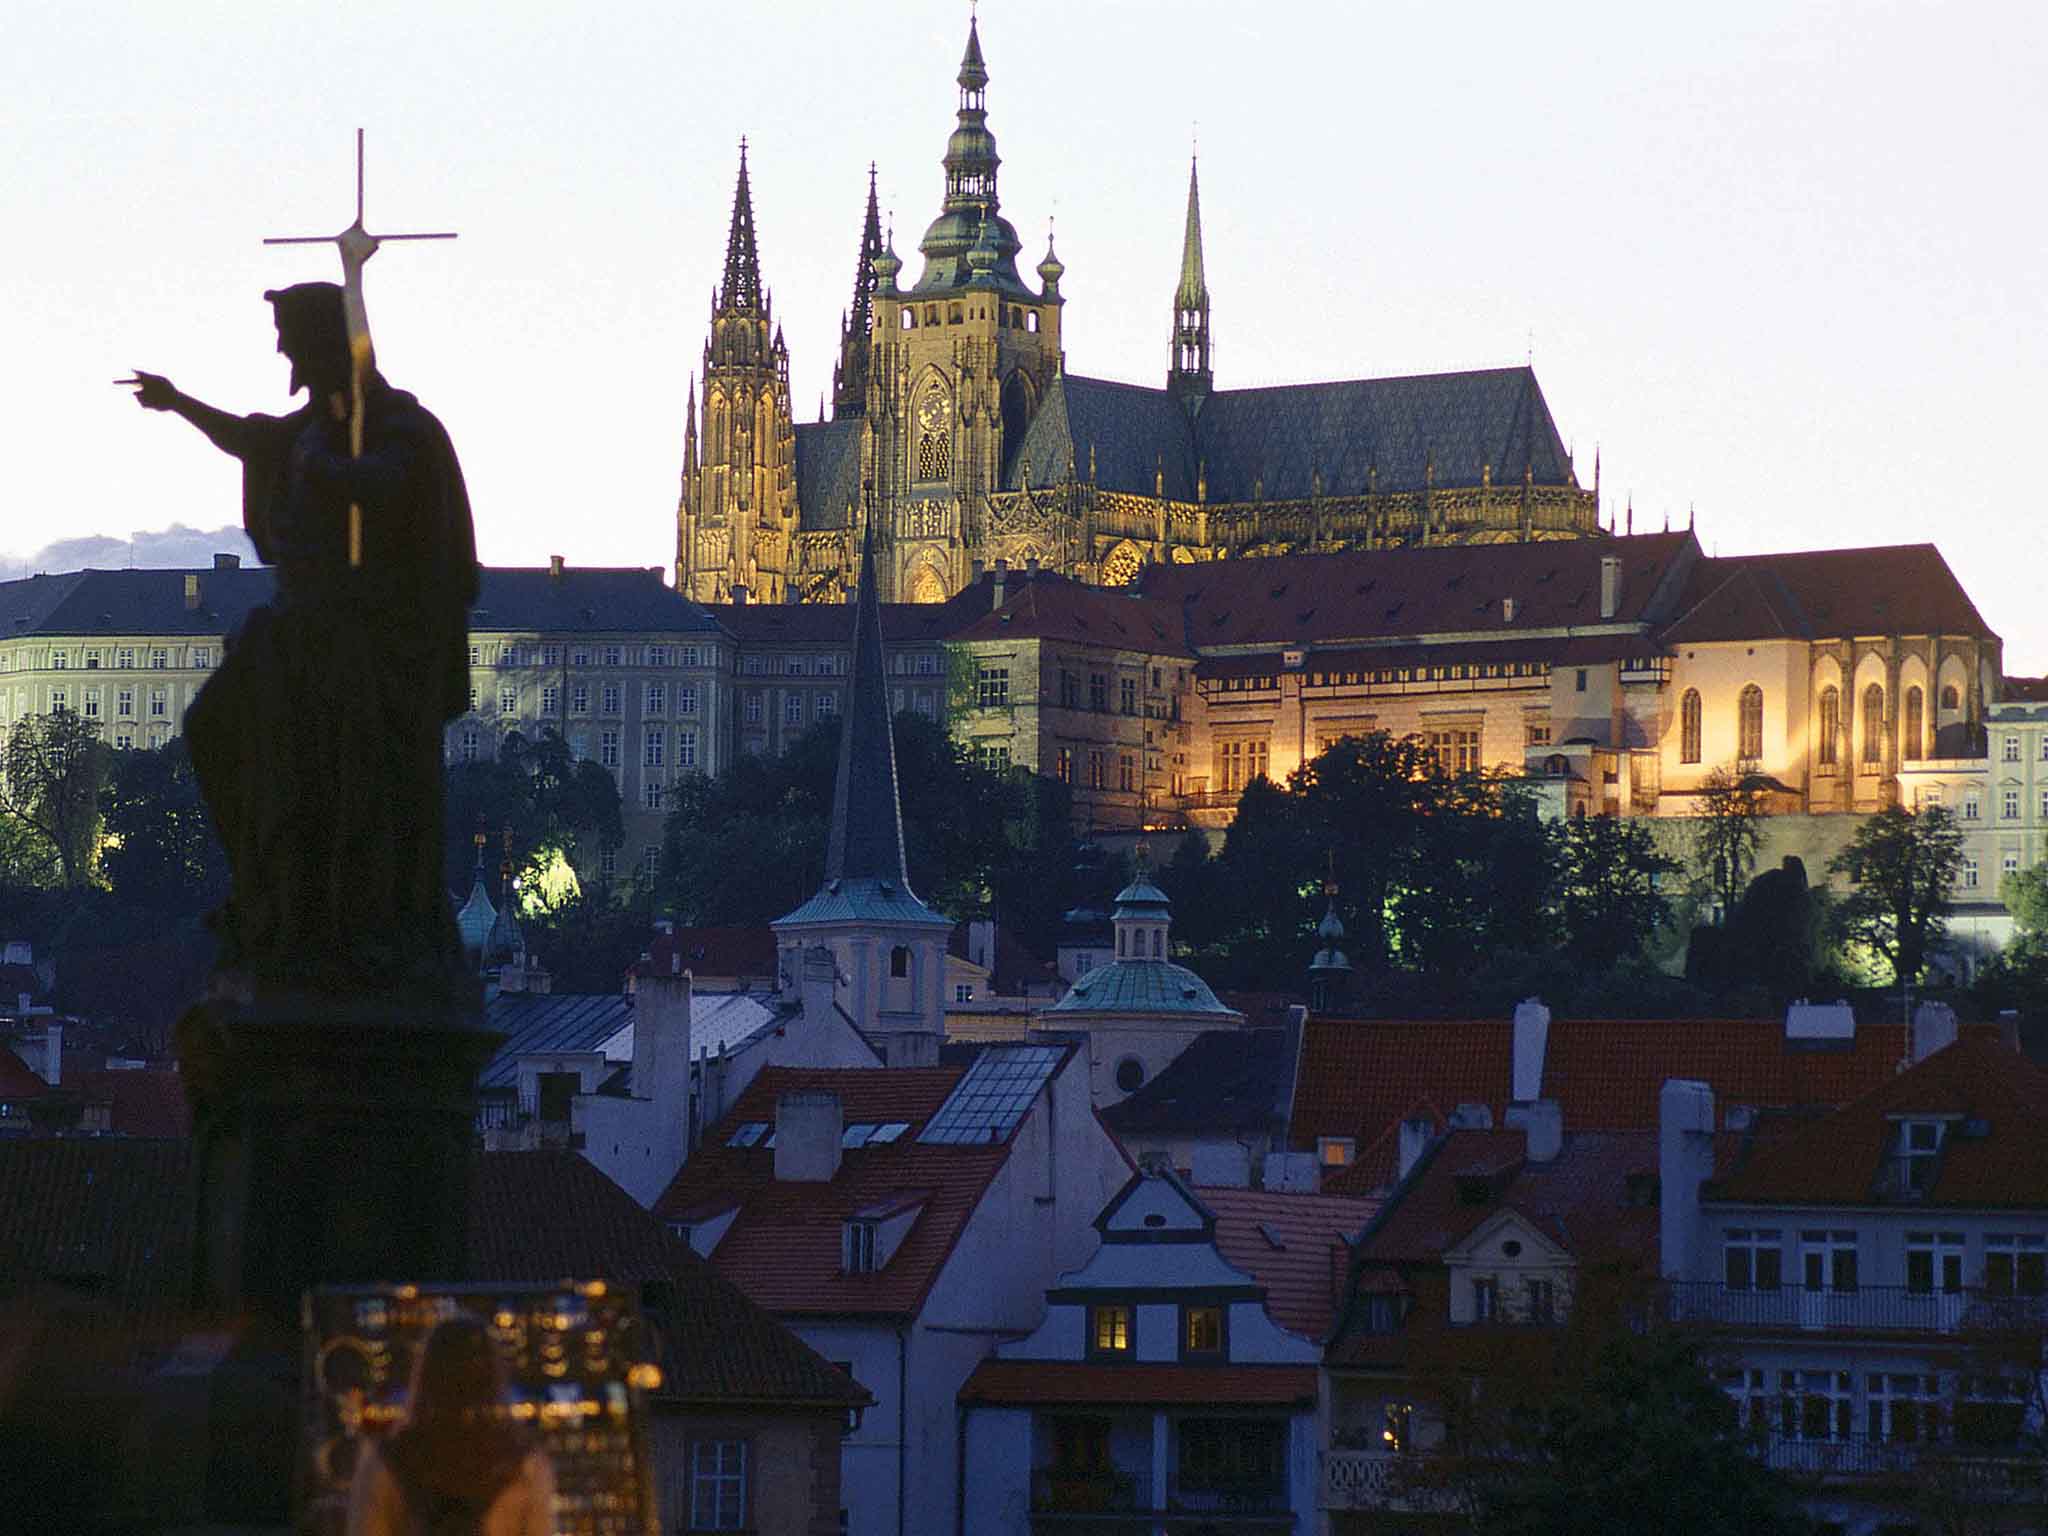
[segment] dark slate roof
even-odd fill
[[[1201,1034],[1175,1059],[1134,1094],[1102,1111],[1102,1119],[1115,1134],[1192,1135],[1276,1133],[1284,1126],[1291,1104],[1295,1050],[1290,1030],[1261,1028],[1208,1030]]]
[[[219,635],[237,628],[250,609],[272,599],[275,573],[267,566],[233,568],[88,570],[0,583],[0,638],[32,632],[56,636]],[[659,569],[566,567],[558,579],[546,569],[480,567],[480,595],[470,617],[474,630],[715,632],[717,623],[705,609],[665,587]],[[199,606],[185,606],[184,577],[199,576]]]
[[[537,632],[716,632],[717,622],[705,608],[664,585],[661,571],[653,568],[581,568],[567,564],[558,578],[546,568],[481,567],[479,596],[469,620],[473,631],[529,630]]]
[[[632,1020],[632,998],[622,994],[500,993],[488,1001],[485,1012],[485,1028],[505,1035],[505,1041],[479,1074],[478,1088],[509,1088],[517,1083],[517,1057],[536,1053],[595,1051]]]
[[[794,430],[796,488],[803,527],[822,529],[847,527],[848,509],[857,503],[860,494],[861,418],[850,417],[824,422],[797,424]]]
[[[1139,582],[1145,595],[1188,607],[1190,644],[1203,651],[1232,646],[1326,645],[1442,634],[1480,635],[1503,642],[1537,630],[1663,622],[1699,548],[1690,533],[1680,532],[1627,537],[1405,548],[1147,566]],[[1601,561],[1608,556],[1622,560],[1620,602],[1614,620],[1600,618]],[[1514,616],[1507,618],[1502,599],[1514,598]]]
[[[1097,484],[1107,489],[1151,495],[1162,470],[1169,498],[1194,501],[1199,468],[1206,467],[1210,503],[1249,502],[1256,482],[1268,500],[1307,498],[1318,470],[1327,494],[1360,494],[1375,471],[1382,492],[1420,489],[1433,458],[1436,487],[1478,486],[1488,465],[1496,485],[1518,484],[1526,465],[1539,485],[1576,485],[1563,444],[1531,368],[1521,367],[1447,374],[1332,382],[1214,392],[1193,420],[1165,390],[1069,375],[1056,381],[1026,435],[1009,482],[1014,488],[1028,459],[1034,484],[1054,481],[1071,462],[1077,478],[1086,478],[1093,446]]]
[[[0,639],[31,633],[70,637],[149,635],[215,637],[238,626],[250,609],[271,600],[274,573],[266,566],[198,569],[85,570],[0,583]],[[184,596],[184,577],[196,573],[200,583],[199,605],[188,609]]]
[[[190,1143],[182,1140],[32,1137],[0,1139],[0,1286],[33,1285],[54,1281],[79,1286],[118,1304],[145,1305],[183,1299],[193,1255]]]
[[[1060,582],[1039,581],[1029,584],[1016,597],[1009,597],[1001,608],[982,615],[951,637],[956,642],[1039,639],[1187,657],[1193,654],[1184,642],[1184,622],[1178,606],[1124,591]]]
[[[1947,634],[1995,638],[1935,545],[1916,545],[1825,550],[1699,560],[1694,567],[1672,622],[1661,637],[1667,645],[1775,638],[1815,639],[1890,634]]]
[[[2037,703],[2048,702],[2048,677],[2017,677],[2008,675],[2002,681],[2002,697],[2000,703]]]

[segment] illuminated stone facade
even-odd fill
[[[959,72],[958,122],[947,144],[943,206],[918,245],[924,267],[913,283],[879,227],[872,184],[835,376],[832,420],[792,424],[786,355],[761,278],[744,157],[700,389],[693,392],[678,524],[676,587],[699,601],[843,601],[863,525],[874,520],[882,597],[891,602],[940,602],[960,592],[983,568],[1045,569],[1104,586],[1128,586],[1146,566],[1241,556],[1584,537],[1600,533],[1598,486],[1583,488],[1529,368],[1239,390],[1214,388],[1198,186],[1192,169],[1163,389],[1066,374],[1060,263],[1049,240],[1033,286],[1018,274],[1019,235],[999,210],[996,144],[987,124],[987,71],[974,27]]]

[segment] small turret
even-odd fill
[[[1174,322],[1168,388],[1194,414],[1213,387],[1210,357],[1209,299],[1204,270],[1197,166],[1191,161],[1182,258],[1174,298]]]
[[[1036,268],[1043,286],[1043,297],[1049,300],[1057,300],[1061,297],[1058,290],[1060,280],[1066,270],[1056,253],[1052,234],[1049,229],[1046,255]]]
[[[1325,889],[1328,900],[1325,914],[1316,931],[1320,944],[1308,969],[1312,1006],[1319,1012],[1327,1012],[1340,1001],[1348,990],[1354,968],[1339,943],[1345,938],[1345,929],[1336,912],[1334,884],[1326,883]]]
[[[893,249],[893,229],[885,240],[881,253],[873,258],[871,265],[876,279],[876,292],[894,296],[899,292],[897,278],[903,264]]]

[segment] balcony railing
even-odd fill
[[[1762,1459],[1775,1470],[1794,1477],[1830,1482],[1869,1480],[1908,1479],[1982,1497],[2039,1499],[2048,1488],[2040,1458],[2015,1447],[2004,1453],[1943,1442],[1892,1441],[1860,1436],[1811,1439],[1772,1435],[1762,1447]]]
[[[1149,1488],[1141,1493],[1139,1476],[1113,1469],[1089,1473],[1073,1473],[1052,1469],[1033,1470],[1031,1516],[1034,1526],[1050,1530],[1066,1527],[1107,1528],[1227,1529],[1239,1531],[1274,1532],[1290,1530],[1296,1522],[1284,1488],[1253,1488],[1226,1490],[1169,1488],[1164,1509],[1152,1509]]]
[[[1452,1496],[1443,1490],[1432,1488],[1421,1474],[1428,1464],[1427,1458],[1383,1451],[1330,1450],[1323,1454],[1321,1508],[1334,1510],[1371,1509],[1415,1512],[1448,1511],[1456,1507]]]
[[[1802,1287],[1754,1288],[1733,1287],[1719,1282],[1670,1282],[1667,1287],[1667,1316],[1670,1321],[1769,1332],[1881,1332],[1952,1334],[1968,1330],[2048,1327],[2048,1296],[1992,1292],[1976,1289],[1940,1291],[1878,1285],[1844,1289]]]

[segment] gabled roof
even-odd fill
[[[1531,369],[1523,367],[1444,374],[1303,384],[1212,392],[1193,420],[1168,391],[1075,375],[1057,377],[1028,429],[1008,483],[1016,489],[1028,462],[1032,484],[1047,485],[1069,472],[1086,480],[1092,459],[1096,483],[1105,489],[1151,496],[1162,474],[1167,498],[1196,501],[1198,472],[1206,470],[1209,503],[1250,502],[1256,487],[1266,500],[1306,499],[1319,472],[1325,495],[1362,495],[1371,483],[1383,492],[1479,486],[1487,470],[1503,490],[1519,484],[1526,466],[1539,486],[1576,485],[1563,443]]]
[[[519,1057],[544,1052],[597,1052],[632,1021],[633,999],[623,994],[500,993],[488,1000],[485,1010],[485,1027],[506,1037],[478,1076],[478,1088],[509,1088],[516,1083]]]
[[[1412,1022],[1351,1020],[1312,1016],[1305,1025],[1290,1131],[1296,1149],[1315,1150],[1318,1137],[1353,1137],[1357,1143],[1355,1160],[1335,1186],[1359,1194],[1391,1183],[1398,1153],[1391,1128],[1420,1101],[1430,1101],[1446,1113],[1460,1103],[1487,1104],[1497,1124],[1512,1093],[1512,1026],[1508,1019]]]
[[[1217,1136],[1276,1132],[1286,1121],[1293,1084],[1294,1046],[1292,1031],[1272,1028],[1204,1030],[1169,1064],[1133,1094],[1102,1111],[1103,1122],[1117,1135],[1194,1135]]]
[[[669,1290],[663,1334],[666,1398],[845,1408],[867,1400],[865,1391],[777,1324],[584,1159],[566,1151],[483,1153],[476,1158],[468,1221],[469,1266],[498,1280],[555,1284],[567,1276],[598,1275],[616,1283],[662,1282]],[[25,1138],[0,1141],[0,1286],[61,1282],[86,1288],[124,1311],[181,1308],[189,1291],[193,1258],[192,1145],[189,1141],[116,1138]]]
[[[1095,587],[1072,582],[1039,582],[1028,584],[1021,593],[952,636],[956,643],[1035,639],[1188,658],[1194,655],[1183,639],[1184,621],[1179,607],[1124,590]]]
[[[1900,1118],[1948,1116],[1933,1186],[1910,1203],[1918,1207],[1985,1207],[2048,1210],[2048,1141],[2041,1133],[2048,1120],[2048,1074],[1985,1031],[1975,1031],[1833,1113],[1793,1129],[1759,1149],[1710,1190],[1710,1198],[1740,1202],[1865,1204],[1875,1197]]]
[[[1138,583],[1144,594],[1188,609],[1188,642],[1206,654],[1220,647],[1330,645],[1452,634],[1510,641],[1536,630],[1663,622],[1679,575],[1698,550],[1689,532],[1628,537],[1391,549],[1147,566]],[[1601,619],[1601,560],[1609,556],[1622,560],[1620,601],[1614,619]],[[1507,618],[1502,599],[1513,598],[1513,618]]]
[[[912,1316],[918,1311],[989,1185],[1008,1159],[1010,1142],[934,1145],[919,1141],[918,1133],[945,1103],[964,1074],[959,1068],[801,1069],[764,1068],[724,1119],[709,1132],[653,1207],[665,1219],[721,1201],[737,1203],[739,1212],[711,1255],[715,1266],[760,1305],[779,1315]],[[728,1146],[736,1127],[749,1122],[775,1123],[777,1098],[794,1091],[837,1093],[847,1124],[904,1122],[911,1128],[891,1142],[846,1148],[837,1175],[827,1183],[776,1180],[773,1148]],[[848,1218],[907,1189],[930,1192],[901,1243],[879,1273],[849,1275],[843,1271],[843,1232]]]
[[[1654,1261],[1659,1222],[1659,1211],[1630,1176],[1655,1175],[1660,1162],[1655,1131],[1566,1133],[1558,1155],[1546,1163],[1526,1160],[1526,1135],[1519,1129],[1452,1131],[1431,1152],[1413,1179],[1390,1199],[1358,1247],[1361,1264],[1430,1265],[1504,1210],[1518,1215],[1550,1241],[1583,1261],[1619,1256]],[[1474,1203],[1464,1193],[1482,1179],[1488,1198]]]
[[[1284,1192],[1243,1188],[1203,1186],[1195,1192],[1216,1217],[1215,1246],[1232,1265],[1249,1273],[1266,1289],[1266,1307],[1277,1324],[1314,1341],[1327,1337],[1345,1281],[1352,1243],[1380,1209],[1379,1200],[1324,1194]]]
[[[1949,634],[1995,638],[1934,544],[1809,551],[1700,560],[1695,566],[1673,620],[1662,636],[1666,645],[1774,638],[1816,639],[1889,634]]]
[[[10,1049],[0,1048],[0,1099],[15,1101],[42,1097],[52,1091],[49,1084],[28,1066],[17,1053]]]

